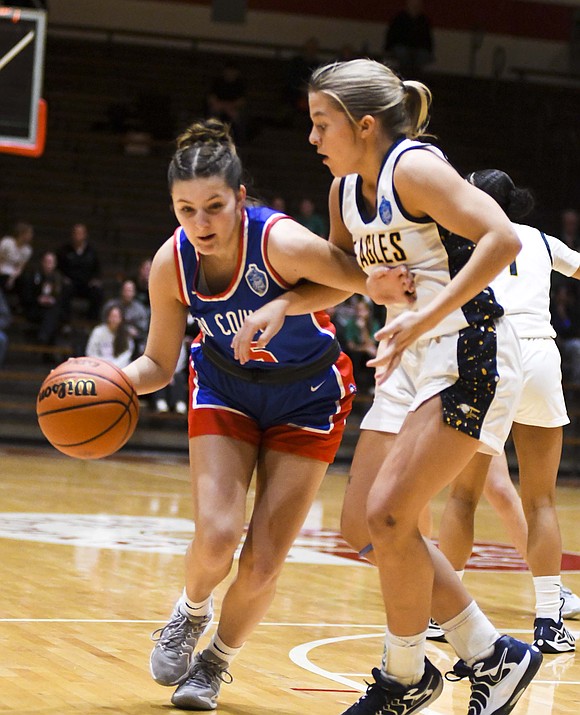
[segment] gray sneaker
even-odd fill
[[[216,700],[219,694],[222,682],[231,683],[233,679],[227,668],[227,663],[211,653],[206,652],[198,653],[194,658],[186,680],[177,688],[171,699],[172,704],[181,709],[190,710],[212,710],[216,708]]]
[[[166,626],[153,632],[151,637],[156,643],[150,657],[150,669],[153,679],[158,683],[165,686],[177,685],[187,676],[193,653],[199,639],[211,626],[213,612],[205,616],[191,619],[181,613],[177,603]]]

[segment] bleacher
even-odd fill
[[[16,220],[27,220],[35,226],[35,255],[64,243],[75,222],[85,222],[105,266],[105,278],[112,286],[119,275],[129,274],[173,232],[175,225],[166,185],[166,169],[174,147],[170,137],[151,140],[147,154],[127,153],[123,134],[115,133],[107,123],[110,107],[146,93],[168,97],[166,110],[174,136],[201,112],[211,79],[219,71],[226,56],[188,47],[154,46],[67,37],[48,32],[44,92],[49,108],[46,152],[39,160],[0,154],[0,227],[6,231]],[[580,169],[579,133],[580,91],[562,87],[432,75],[427,81],[435,96],[431,129],[460,172],[497,165],[533,186],[541,201],[538,219],[547,230],[556,230],[559,209],[578,200]],[[285,62],[273,53],[243,54],[233,55],[249,85],[248,104],[257,135],[239,149],[251,181],[249,193],[263,197],[284,195],[292,212],[302,196],[310,196],[323,212],[331,177],[307,142],[308,124],[307,117],[289,117],[283,101]],[[34,396],[47,370],[45,350],[33,344],[21,319],[13,325],[7,365],[0,371],[0,439],[41,438],[34,419]],[[153,413],[145,408],[133,444],[177,446],[186,449],[184,418]],[[56,361],[78,351],[78,343],[87,327],[80,323],[52,349]],[[578,424],[566,430],[566,463],[572,464],[580,443]],[[351,421],[352,435],[344,442],[347,456],[355,438],[357,419]]]

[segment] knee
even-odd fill
[[[239,544],[240,539],[240,535],[237,530],[227,528],[227,526],[221,528],[201,529],[197,531],[194,539],[193,546],[194,551],[199,559],[211,570],[221,569],[231,563],[235,551]]]
[[[372,543],[378,543],[379,541],[388,542],[389,547],[396,550],[398,543],[404,541],[410,533],[418,529],[419,514],[415,515],[406,512],[405,509],[395,503],[378,502],[369,504],[367,510],[367,519],[368,527],[371,537]]]
[[[512,507],[517,506],[518,499],[510,489],[502,486],[494,487],[493,494],[488,497],[488,501],[493,501],[493,505],[496,510],[503,513],[509,511]]]

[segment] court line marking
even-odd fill
[[[168,620],[148,619],[108,619],[86,618],[48,618],[0,617],[0,623],[81,623],[142,624],[164,624]],[[258,623],[256,628],[265,627],[315,628],[327,628],[376,629],[380,631],[379,635],[384,635],[385,629],[385,624],[330,623],[326,622],[305,623],[301,622],[266,622]],[[500,629],[503,634],[504,631],[516,635],[527,635],[532,633],[533,629],[524,629],[510,628],[508,629]],[[574,637],[580,639],[580,630],[570,631]],[[345,638],[360,638],[364,636],[356,635]],[[219,621],[214,620],[212,625],[217,625]]]
[[[311,650],[321,646],[339,642],[371,638],[384,637],[384,632],[380,633],[369,633],[345,636],[341,637],[339,636],[307,642],[294,647],[290,650],[289,655],[290,660],[296,665],[314,674],[360,692],[366,692],[366,686],[362,686],[357,682],[340,674],[329,671],[311,662],[308,655]]]
[[[314,674],[360,692],[366,692],[366,684],[363,686],[347,677],[343,674],[329,671],[313,663],[308,656],[311,650],[321,646],[340,642],[370,638],[384,637],[384,633],[374,634],[369,633],[346,636],[339,636],[307,642],[293,648],[289,651],[289,658],[294,664]],[[580,681],[534,679],[532,684],[554,685],[580,685]],[[514,630],[510,629],[510,633],[528,633],[532,632],[520,629]],[[350,676],[363,677],[368,674],[349,673]],[[426,709],[425,714],[437,715],[431,710]]]
[[[87,623],[136,624],[164,624],[168,620],[148,619],[118,619],[74,618],[48,618],[0,617],[0,623]],[[258,624],[256,628],[265,627],[318,628],[327,628],[376,629],[381,631],[378,635],[384,635],[385,628],[384,624],[331,623],[325,622],[306,623],[300,622],[263,622]],[[516,635],[524,635],[533,633],[532,629],[510,629],[499,629]],[[580,631],[571,631],[574,636],[580,639]],[[345,638],[360,638],[364,636],[356,635]],[[218,621],[214,620],[212,625],[217,625]]]

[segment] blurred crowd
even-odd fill
[[[144,350],[149,326],[150,310],[148,282],[151,265],[151,257],[143,258],[130,275],[118,275],[111,281],[105,283],[98,247],[90,240],[87,225],[83,223],[73,224],[68,238],[60,246],[37,253],[34,249],[34,226],[25,222],[19,222],[0,241],[0,367],[4,364],[10,350],[10,336],[18,331],[38,347],[43,363],[53,366],[72,354],[104,358],[122,368]],[[170,385],[149,397],[148,404],[158,412],[174,411],[181,414],[187,414],[187,347],[196,332],[192,324],[186,337],[175,376]]]

